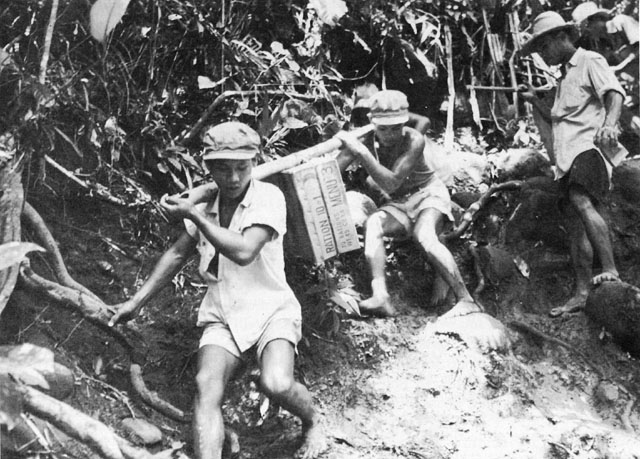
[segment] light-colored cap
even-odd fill
[[[252,159],[260,152],[260,137],[258,133],[246,124],[234,121],[219,124],[208,129],[203,136],[203,141],[202,160],[230,159],[234,159],[241,160]]]
[[[392,125],[406,123],[409,119],[409,106],[407,98],[405,94],[396,90],[383,90],[374,94],[370,99],[370,112],[369,116],[372,123],[382,125]]]
[[[534,19],[532,29],[532,36],[523,46],[521,52],[524,56],[535,52],[540,43],[540,39],[550,33],[557,32],[561,30],[567,30],[570,34],[573,40],[578,39],[578,31],[574,24],[566,22],[558,13],[551,11],[547,11],[540,14]]]
[[[610,11],[609,10],[598,7],[596,3],[591,1],[587,1],[578,5],[572,12],[572,20],[577,24],[579,24],[593,16],[598,15],[603,16],[607,19],[611,17]]]

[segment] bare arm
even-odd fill
[[[187,218],[194,222],[204,236],[220,253],[234,262],[242,266],[250,264],[257,256],[265,244],[272,239],[274,230],[268,226],[264,225],[251,226],[240,233],[219,226],[208,220],[203,212],[190,202],[190,200],[164,196],[161,200],[162,207],[175,217]]]
[[[431,126],[431,122],[428,117],[417,114],[410,112],[409,115],[409,120],[407,124],[422,134],[426,134],[428,130],[429,130]]]
[[[542,117],[546,122],[551,123],[551,108],[545,104],[542,100],[537,97],[533,88],[533,87],[525,85],[520,85],[518,88],[518,92],[520,96],[524,100],[530,103],[533,107]]]
[[[366,146],[352,136],[345,132],[337,133],[337,136],[342,141],[346,149],[359,159],[361,163],[370,176],[383,191],[390,194],[399,188],[413,169],[424,149],[424,137],[420,134],[416,132],[414,136],[411,132],[408,133],[408,145],[406,149],[395,162],[391,170],[381,164],[373,155]]]
[[[622,94],[614,90],[610,90],[605,95],[605,109],[606,113],[603,125],[596,134],[594,142],[597,146],[604,148],[613,148],[617,146],[618,140],[618,130],[617,125],[621,112],[624,99]]]
[[[176,241],[162,256],[154,267],[150,275],[142,286],[134,295],[131,299],[113,307],[116,311],[114,315],[110,320],[109,325],[112,326],[119,322],[128,320],[136,316],[140,309],[160,291],[163,287],[167,285],[180,270],[187,260],[195,252],[196,242],[185,230]]]

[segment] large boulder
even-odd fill
[[[635,158],[624,161],[614,169],[612,179],[614,191],[618,193],[626,200],[631,203],[638,203],[640,200],[640,158]]]
[[[640,289],[632,285],[622,282],[605,282],[592,291],[587,300],[585,311],[588,317],[598,324],[604,327],[613,337],[616,342],[627,351],[640,357]]]

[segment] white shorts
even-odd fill
[[[300,319],[282,318],[275,317],[269,322],[255,345],[258,358],[259,360],[263,352],[268,343],[277,339],[283,339],[289,341],[295,347],[302,337],[301,323]],[[238,358],[242,359],[242,353],[237,345],[229,328],[225,323],[219,322],[213,322],[205,325],[199,344],[200,348],[207,345],[214,345],[219,346]]]

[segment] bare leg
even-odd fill
[[[450,289],[449,285],[443,277],[437,273],[435,275],[432,291],[431,297],[429,301],[429,304],[434,307],[437,307],[443,304],[447,299]]]
[[[607,223],[594,205],[590,197],[582,187],[575,186],[570,188],[569,193],[569,198],[572,204],[576,209],[583,224],[590,243],[602,266],[602,273],[596,276],[592,280],[593,285],[597,285],[605,281],[619,281],[619,274],[615,265],[612,246],[608,227]]]
[[[384,212],[377,212],[370,216],[366,223],[365,246],[365,255],[370,267],[372,278],[371,284],[372,288],[372,297],[358,304],[362,313],[383,316],[391,316],[396,314],[396,310],[389,301],[389,295],[386,282],[385,270],[386,260],[386,252],[383,240],[384,235],[402,230],[400,223],[390,215]]]
[[[283,407],[301,419],[304,439],[303,444],[294,457],[301,459],[314,459],[327,448],[326,438],[320,422],[321,416],[315,411],[311,395],[305,386],[295,381],[293,376],[294,358],[294,347],[289,341],[282,339],[276,339],[267,344],[262,354],[260,364],[261,368],[260,385],[265,393]]]
[[[584,227],[579,217],[574,209],[569,209],[570,214],[567,219],[567,225],[569,230],[571,259],[576,277],[575,293],[565,304],[559,307],[551,309],[549,313],[550,317],[558,317],[565,313],[575,312],[581,310],[585,307],[590,288],[590,282],[592,274],[593,254],[593,250],[588,238]]]
[[[201,459],[218,459],[222,458],[222,452],[225,435],[222,414],[222,406],[225,387],[240,363],[239,359],[221,347],[213,345],[207,345],[200,348],[198,356],[198,373],[196,377],[197,391],[195,400],[193,425],[194,447],[196,458]]]
[[[457,302],[452,309],[442,316],[445,317],[452,317],[464,315],[474,312],[482,312],[481,306],[477,304],[467,289],[465,285],[459,270],[451,253],[439,240],[437,236],[437,229],[442,221],[443,215],[439,210],[429,208],[422,211],[417,220],[414,230],[414,236],[424,249],[430,262],[439,275],[443,278],[453,291],[456,297]]]

